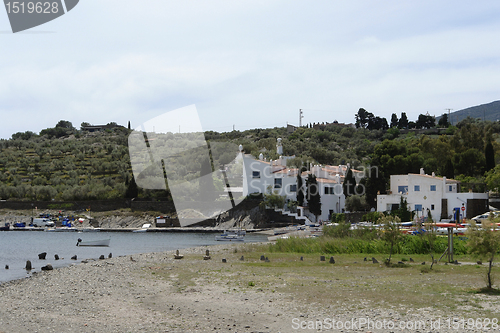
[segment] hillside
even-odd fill
[[[288,161],[290,166],[302,166],[310,163],[328,165],[348,164],[357,169],[369,166],[378,168],[376,179],[365,179],[366,196],[373,202],[378,192],[383,193],[387,190],[390,174],[418,173],[421,167],[429,174],[433,172],[468,183],[483,183],[466,187],[482,191],[487,180],[484,173],[500,162],[500,139],[500,122],[487,122],[465,120],[455,126],[451,126],[441,135],[427,135],[418,130],[400,130],[396,127],[385,130],[379,129],[357,128],[334,123],[329,123],[319,126],[305,126],[289,132],[287,128],[257,129],[221,133],[210,131],[204,133],[212,149],[225,146],[214,143],[229,142],[237,146],[241,144],[245,153],[258,157],[262,153],[266,159],[277,159],[276,145],[278,137],[282,139],[283,155],[297,157]],[[120,126],[93,133],[84,127],[78,131],[68,121],[61,121],[55,128],[42,130],[39,135],[33,132],[15,133],[10,140],[0,140],[0,200],[48,201],[72,201],[132,198],[171,200],[169,190],[151,190],[134,187],[128,143],[130,130]],[[177,171],[176,176],[180,182],[200,177],[202,161],[194,149],[194,156],[184,156],[169,164],[169,168]],[[223,191],[223,180],[214,179],[215,191]],[[165,139],[175,140],[178,135],[170,133]],[[486,145],[492,146],[490,155],[486,156],[485,150]],[[500,106],[500,101],[495,103],[491,103],[495,107]],[[164,148],[173,147],[169,142]],[[220,156],[225,157],[224,150]]]
[[[500,101],[496,101],[489,103],[471,107],[453,112],[450,113],[451,124],[455,125],[459,122],[469,117],[486,121],[492,121],[494,122],[500,120]]]

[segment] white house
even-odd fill
[[[419,174],[397,175],[391,175],[390,180],[390,189],[389,194],[377,196],[377,211],[384,212],[399,208],[402,197],[407,200],[409,210],[416,212],[417,216],[427,216],[429,210],[434,220],[459,218],[457,219],[470,218],[488,211],[488,193],[460,193],[460,185],[458,181],[444,177],[438,177],[433,174],[427,176],[422,168]]]
[[[278,138],[277,151],[280,155],[279,159],[267,161],[261,153],[258,160],[251,155],[245,154],[243,161],[243,196],[253,193],[267,193],[269,186],[280,195],[285,196],[287,200],[297,200],[297,173],[300,171],[296,168],[290,168],[286,166],[286,161],[294,157],[281,156],[283,149],[281,143],[281,139]],[[329,220],[331,214],[344,212],[345,205],[345,199],[342,186],[345,176],[349,168],[347,165],[331,166],[323,166],[310,164],[308,170],[300,174],[305,188],[306,180],[309,174],[315,175],[318,185],[318,190],[321,196],[322,215],[317,218],[323,221]],[[363,177],[363,172],[353,169],[353,174],[357,182]],[[307,203],[307,196],[305,200]]]

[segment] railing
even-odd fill
[[[313,224],[310,219],[306,216],[303,215],[299,217],[297,213],[293,213],[289,211],[284,211],[286,210],[282,209],[275,208],[274,210],[279,213],[288,215],[289,216],[293,217],[297,220],[303,220],[305,225],[311,225]]]

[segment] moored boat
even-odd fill
[[[89,241],[83,241],[79,238],[77,242],[76,246],[85,246],[104,247],[108,247],[110,243],[110,238],[106,239]]]
[[[242,230],[229,230],[231,231],[226,231],[222,234],[215,237],[216,242],[217,241],[244,241],[244,237],[246,233],[246,231]]]

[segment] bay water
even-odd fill
[[[158,252],[202,246],[214,245],[224,243],[215,241],[215,233],[171,232],[145,232],[141,233],[123,232],[55,232],[33,231],[0,231],[0,284],[7,281],[23,278],[30,276],[25,269],[27,259],[31,261],[34,271],[39,272],[42,266],[50,263],[55,269],[77,263],[84,259],[97,259],[103,254],[107,259],[110,252],[113,257],[143,253]],[[110,238],[110,247],[77,247],[76,243],[79,238],[85,241],[99,240]],[[267,235],[248,233],[245,237],[245,243],[254,242],[267,242]],[[47,252],[45,261],[38,259],[38,253]],[[73,255],[77,255],[77,260],[70,260]],[[55,254],[59,256],[61,260],[55,260]],[[10,269],[4,269],[7,264]]]

